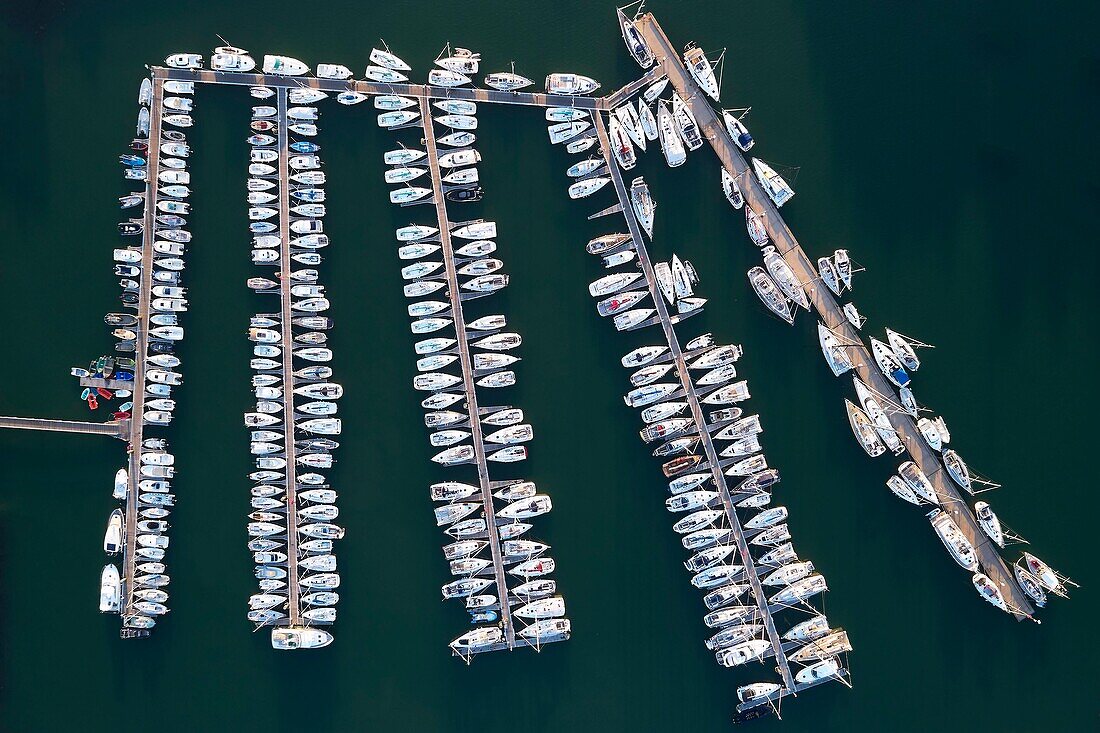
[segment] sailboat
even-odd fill
[[[653,200],[647,185],[642,177],[637,177],[631,182],[630,193],[631,202],[639,223],[652,240],[656,202]]]
[[[534,83],[533,80],[515,73],[514,68],[514,63],[511,63],[511,72],[496,72],[488,74],[484,80],[485,84],[492,88],[503,91],[515,91],[530,86]]]
[[[730,204],[736,209],[741,209],[744,204],[744,198],[735,178],[723,167],[721,169],[721,183],[724,194]]]
[[[965,569],[971,572],[976,572],[978,568],[978,560],[973,546],[949,514],[940,509],[933,509],[927,516],[940,539],[958,564]]]
[[[745,206],[746,222],[746,227],[751,240],[758,246],[762,247],[768,244],[769,238],[766,228],[763,221],[763,215],[759,214],[750,206]]]
[[[741,120],[741,119],[749,110],[745,109],[741,117],[734,117],[730,110],[723,110],[722,115],[727,131],[734,142],[744,153],[753,147],[755,141]]]
[[[882,456],[886,449],[877,432],[874,425],[866,413],[856,406],[850,401],[846,399],[844,401],[852,430],[862,448],[872,457]]]
[[[874,359],[882,372],[896,387],[907,387],[911,381],[901,362],[889,347],[881,341],[872,337],[870,340]]]
[[[677,167],[683,164],[687,158],[683,142],[676,126],[675,121],[664,100],[660,100],[658,104],[658,112],[657,117],[659,138],[663,154],[669,167]]]
[[[646,103],[640,98],[637,103],[639,123],[642,130],[645,136],[648,141],[653,141],[658,139],[659,133],[656,119],[652,111]]]
[[[620,8],[616,10],[623,40],[632,58],[638,63],[641,68],[646,69],[653,65],[656,57],[631,19],[624,14]]]
[[[904,366],[910,371],[915,371],[919,369],[920,365],[920,361],[910,341],[897,332],[887,328],[886,330],[887,340],[891,349]]]
[[[795,195],[789,184],[768,165],[758,158],[752,158],[752,164],[759,183],[777,207],[781,207]]]
[[[1001,548],[1005,548],[1005,538],[1003,529],[997,516],[993,511],[988,503],[983,501],[979,501],[974,503],[974,510],[980,527],[987,536],[996,544]]]
[[[853,363],[851,358],[835,333],[834,333],[819,320],[818,327],[819,343],[826,362],[836,377],[853,368]]]
[[[810,304],[802,284],[798,279],[793,270],[783,258],[778,253],[774,247],[767,247],[763,250],[765,267],[782,292],[792,301],[806,310],[810,310]]]
[[[685,64],[692,76],[707,95],[717,102],[720,94],[718,83],[711,65],[702,49],[692,42],[685,49],[684,58]]]
[[[381,50],[373,47],[369,55],[369,60],[374,64],[397,71],[408,71],[412,68],[401,59],[387,50]]]
[[[794,315],[787,298],[782,292],[768,273],[761,267],[755,266],[748,271],[748,277],[753,288],[760,299],[771,311],[789,324],[793,324]]]
[[[905,450],[901,440],[891,424],[885,411],[879,403],[871,389],[855,374],[853,374],[853,381],[856,393],[863,409],[875,425],[880,437],[889,449],[897,456]]]

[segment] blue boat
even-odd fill
[[[119,156],[119,161],[124,165],[132,167],[142,167],[147,165],[146,159],[137,155],[125,154]]]
[[[308,141],[297,141],[289,145],[290,149],[296,152],[305,154],[318,152],[320,148],[318,144]]]
[[[134,378],[134,373],[127,371],[118,371],[113,375],[113,379],[121,381],[132,381]]]

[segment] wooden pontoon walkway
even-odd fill
[[[295,431],[293,359],[294,345],[292,329],[292,298],[291,289],[294,282],[290,275],[293,264],[290,240],[294,236],[290,228],[290,170],[289,165],[288,96],[286,87],[277,89],[278,151],[278,177],[280,253],[279,268],[283,271],[280,280],[280,320],[282,339],[282,382],[284,393],[283,412],[285,456],[287,555],[287,574],[288,610],[285,624],[294,627],[301,626],[300,586],[299,581],[298,520],[296,499],[297,475]]]
[[[0,429],[4,428],[56,432],[107,435],[125,440],[129,437],[130,429],[130,420],[101,422],[103,423],[47,419],[3,416],[0,420]]]
[[[429,99],[460,99],[478,102],[543,107],[559,106],[590,110],[595,109],[610,109],[638,91],[641,87],[658,80],[663,72],[655,70],[605,97],[557,95],[538,92],[506,91],[472,87],[446,87],[409,83],[384,83],[368,81],[323,79],[312,76],[282,76],[269,74],[180,69],[155,66],[152,70],[153,79],[244,86],[266,86],[276,89],[311,88],[335,94],[346,91],[354,91],[369,95],[397,95]]]
[[[451,235],[451,225],[447,212],[430,103],[428,96],[420,96],[419,104],[425,144],[430,171],[442,254],[444,259],[447,292],[454,327],[472,442],[475,452],[475,459],[492,560],[497,595],[500,601],[500,623],[503,631],[505,648],[515,648],[517,640],[510,607],[509,596],[492,492],[476,390],[474,372],[462,306],[462,301]],[[477,651],[489,651],[494,647],[487,647]]]
[[[602,114],[596,113],[594,119],[602,153],[621,205],[650,294],[659,322],[671,351],[671,355],[681,385],[699,433],[707,463],[737,545],[739,561],[745,566],[745,575],[752,588],[753,597],[777,663],[777,667],[786,688],[791,689],[795,685],[782,645],[782,640],[774,622],[761,581],[731,495],[718,453],[714,445],[702,407],[674,328],[674,316],[669,313],[666,301],[658,287],[652,263],[620,169],[611,153],[611,148]]]
[[[677,92],[689,104],[702,132],[727,170],[738,179],[747,205],[762,214],[771,241],[804,284],[811,303],[825,325],[836,333],[844,344],[856,344],[851,348],[856,373],[876,392],[887,396],[894,393],[865,346],[859,333],[846,319],[837,301],[821,283],[816,268],[754,176],[745,158],[729,136],[720,117],[682,63],[676,49],[650,13],[638,18],[637,25]],[[1031,615],[1034,610],[993,543],[982,532],[968,502],[948,476],[937,455],[924,441],[911,417],[899,410],[888,416],[912,458],[934,485],[942,506],[959,526],[978,554],[982,571],[996,583],[1018,620]]]

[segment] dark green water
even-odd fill
[[[410,381],[415,368],[392,231],[410,219],[386,204],[381,159],[393,136],[376,129],[369,105],[323,110],[321,141],[330,178],[326,281],[334,303],[336,371],[349,392],[341,406],[346,428],[333,472],[349,537],[339,547],[343,585],[336,644],[316,654],[279,655],[243,618],[253,584],[245,540],[247,434],[239,420],[249,402],[247,316],[264,306],[243,285],[249,274],[244,189],[249,98],[243,90],[200,89],[196,114],[188,338],[182,348],[187,380],[170,436],[181,466],[171,552],[172,614],[147,642],[119,642],[117,618],[95,613],[102,530],[123,446],[107,438],[0,433],[0,729],[7,731],[105,731],[144,724],[165,730],[648,731],[724,730],[745,673],[720,669],[703,646],[702,604],[683,570],[658,467],[636,437],[637,419],[619,400],[627,381],[616,359],[641,338],[620,336],[596,318],[584,285],[600,273],[581,245],[612,225],[584,221],[610,194],[579,205],[565,198],[565,154],[548,146],[539,111],[484,108],[479,139],[487,198],[480,211],[496,219],[512,287],[491,301],[524,335],[519,385],[507,399],[528,411],[538,433],[526,472],[554,497],[555,512],[537,520],[537,536],[552,543],[575,637],[543,652],[488,655],[469,668],[448,656],[445,643],[463,629],[463,611],[438,599],[445,572],[426,488],[438,478]],[[801,169],[785,216],[813,257],[845,245],[869,271],[856,277],[856,301],[876,331],[887,325],[936,344],[916,382],[918,398],[942,412],[970,465],[1006,484],[991,500],[1006,523],[1032,540],[1036,552],[1084,584],[1072,602],[1054,601],[1039,626],[1016,623],[981,603],[917,512],[885,491],[886,461],[874,465],[855,446],[843,415],[844,385],[827,376],[809,317],[790,330],[766,315],[743,278],[756,254],[719,193],[717,162],[704,150],[673,172],[652,151],[640,165],[660,205],[653,256],[687,255],[700,271],[708,311],[682,331],[740,341],[770,460],[785,476],[777,495],[791,509],[796,548],[827,574],[829,618],[852,635],[854,688],[823,687],[785,705],[785,723],[761,722],[759,730],[1096,730],[1094,511],[1088,418],[1096,406],[1089,371],[1096,360],[1095,154],[1090,125],[1097,112],[1096,5],[1011,3],[968,8],[954,4],[658,2],[653,9],[674,42],[728,48],[723,100],[729,106],[748,106],[760,156]],[[516,62],[531,77],[571,68],[617,88],[638,72],[621,47],[610,3],[556,2],[237,4],[221,9],[181,1],[162,11],[122,3],[5,3],[0,18],[0,83],[7,137],[1,182],[3,355],[9,373],[1,413],[84,418],[69,369],[110,348],[99,317],[117,302],[109,267],[121,184],[115,158],[130,139],[142,64],[186,48],[208,54],[219,32],[238,46],[361,67],[379,35],[422,74],[445,41],[481,50],[490,69]]]

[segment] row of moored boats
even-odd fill
[[[507,647],[514,642],[538,644],[569,638],[570,624],[552,574],[556,566],[548,544],[528,538],[531,520],[552,510],[552,500],[527,479],[481,480],[500,465],[523,462],[534,430],[521,409],[508,406],[480,406],[480,399],[516,384],[514,351],[522,342],[519,334],[509,330],[506,316],[496,313],[469,314],[471,304],[509,284],[501,260],[495,258],[497,223],[480,219],[449,226],[448,236],[441,236],[439,220],[433,225],[411,224],[396,230],[401,271],[415,345],[417,373],[412,387],[426,395],[422,402],[435,462],[447,466],[465,466],[469,480],[449,480],[430,486],[436,522],[452,540],[442,549],[454,579],[442,587],[443,598],[462,600],[474,627],[450,642],[453,653],[468,659],[472,653]],[[434,116],[424,122],[418,114],[401,124],[425,133],[422,124],[435,125],[443,148],[402,146],[384,154],[385,182],[398,185],[390,193],[391,203],[432,202],[446,210],[446,202],[481,200],[476,164],[482,158],[473,147],[477,119],[475,102],[447,99],[433,103]],[[465,59],[464,71],[477,72],[478,54],[460,48],[449,60]],[[417,105],[414,100],[398,97],[375,97],[387,105]],[[436,201],[432,167],[439,171],[443,202]],[[424,183],[411,187],[409,178]]]
[[[308,87],[278,91],[265,87],[252,87],[249,94],[260,102],[251,109],[247,193],[253,263],[277,269],[247,280],[248,287],[257,293],[275,295],[276,312],[254,314],[246,334],[253,345],[251,386],[256,400],[255,408],[244,415],[255,469],[248,477],[252,483],[248,532],[259,590],[249,598],[248,619],[258,626],[272,626],[271,643],[277,649],[320,648],[333,642],[333,635],[320,627],[335,623],[340,582],[334,545],[345,534],[338,522],[337,495],[324,472],[332,467],[342,425],[337,409],[344,387],[332,380],[329,303],[318,269],[329,240],[324,228],[326,178],[315,137],[320,113],[315,105],[330,95]],[[286,181],[281,174],[285,154]]]

